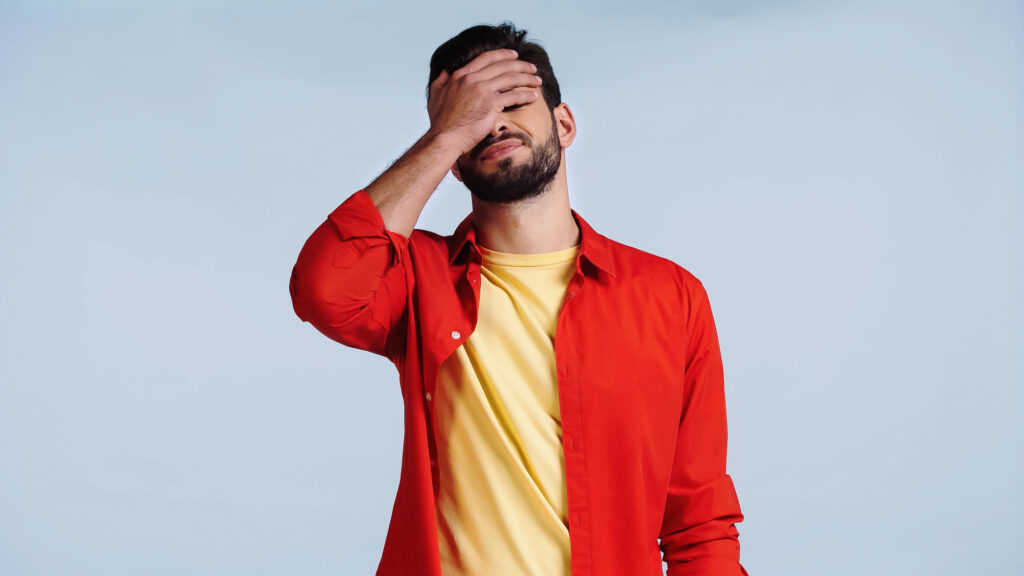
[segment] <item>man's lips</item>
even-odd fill
[[[486,148],[485,148],[480,157],[482,159],[489,159],[499,157],[511,152],[521,146],[522,146],[522,142],[516,138],[509,138],[493,144]]]

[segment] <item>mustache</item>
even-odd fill
[[[475,156],[479,156],[486,148],[496,143],[512,139],[518,139],[524,146],[528,145],[526,137],[513,134],[499,137],[493,137],[489,136],[480,142],[475,149]]]

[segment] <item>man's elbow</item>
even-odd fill
[[[746,576],[746,572],[739,562],[740,553],[739,532],[734,523],[740,520],[731,517],[717,519],[694,526],[682,531],[662,536],[660,544],[663,554],[663,559],[668,565],[667,576]]]

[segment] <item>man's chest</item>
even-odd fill
[[[415,316],[421,330],[428,376],[460,346],[470,340],[478,328],[485,327],[489,342],[502,348],[498,353],[517,355],[549,345],[553,352],[553,366],[559,387],[568,388],[580,396],[584,406],[597,410],[624,425],[640,417],[668,410],[677,414],[682,391],[686,335],[682,329],[681,307],[669,297],[645,290],[643,286],[601,283],[597,279],[574,277],[560,294],[537,301],[517,301],[500,292],[476,271],[471,270],[457,275],[455,282],[420,294]],[[534,329],[528,332],[510,327],[508,322],[535,322]],[[549,342],[538,341],[546,332]]]

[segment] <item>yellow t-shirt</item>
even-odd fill
[[[440,485],[437,515],[442,572],[444,576],[494,575],[499,576],[539,575],[551,576],[570,575],[570,550],[562,433],[554,356],[555,328],[567,285],[573,274],[579,246],[541,254],[516,254],[496,252],[478,245],[482,254],[480,303],[477,326],[467,340],[441,365],[435,394]]]

